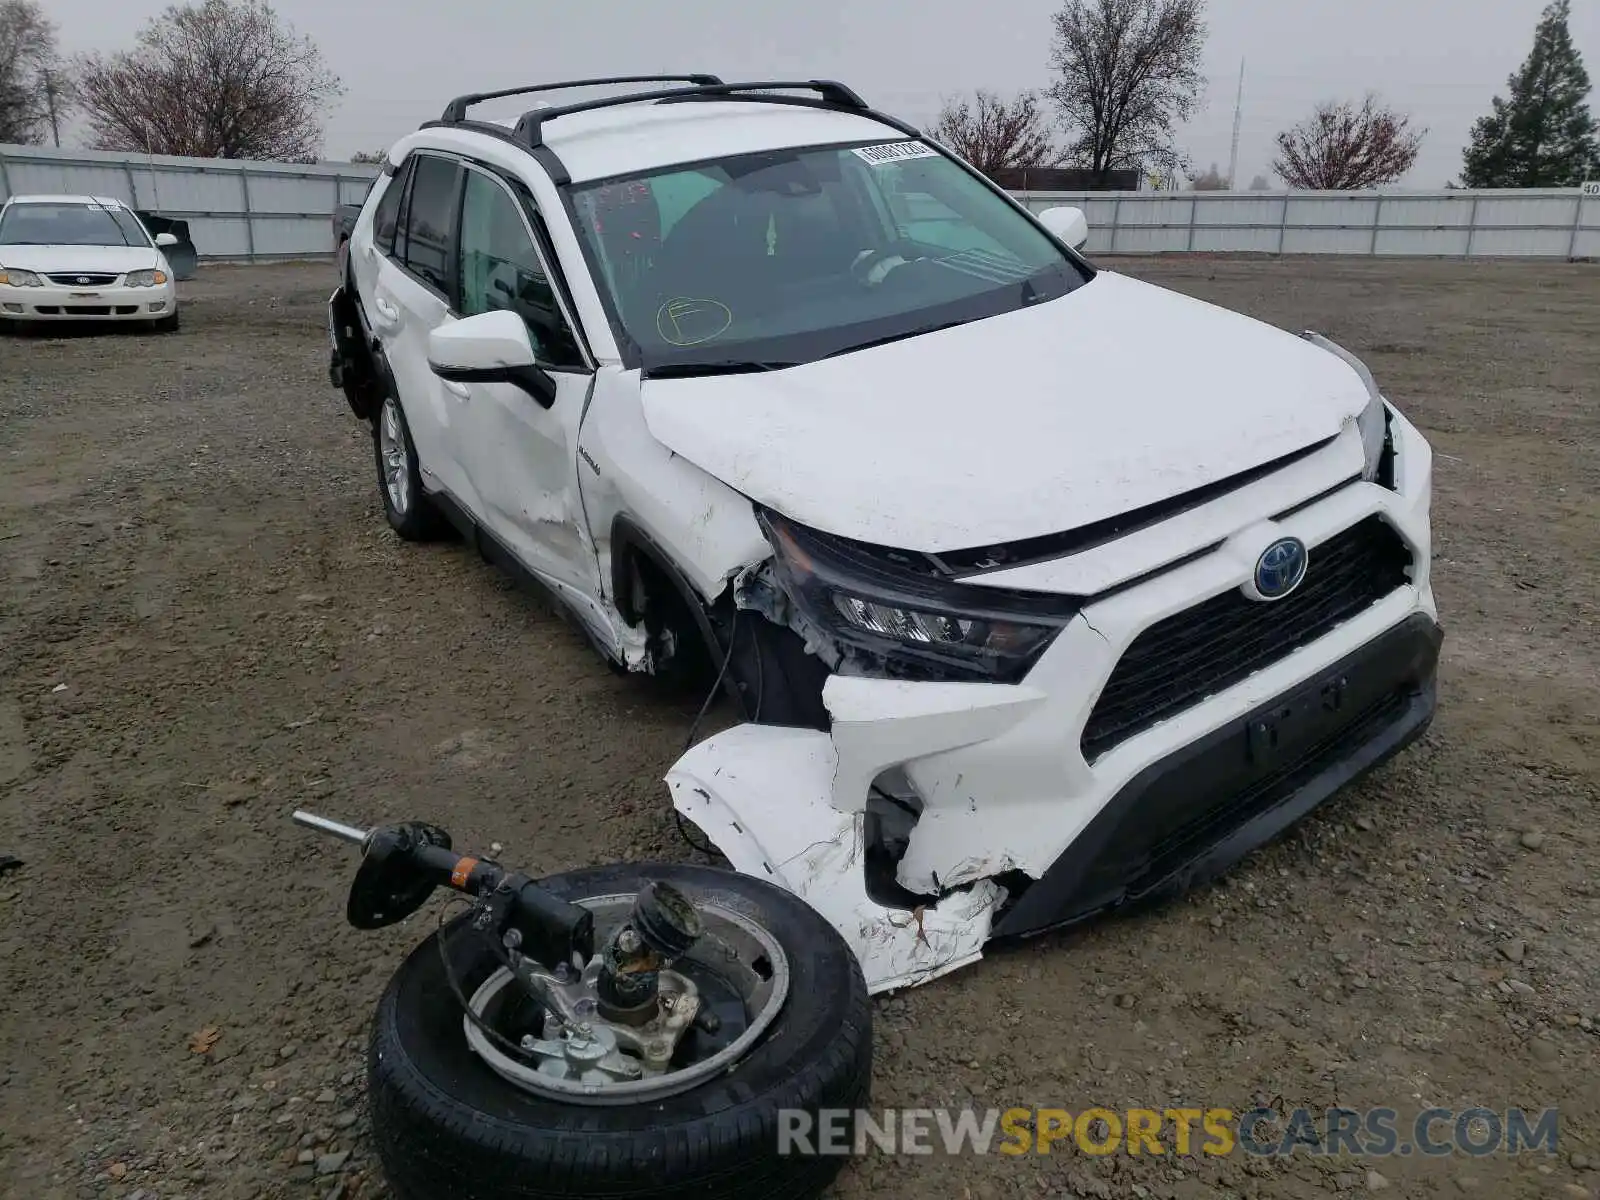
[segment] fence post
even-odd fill
[[[1287,191],[1282,196],[1277,254],[1282,257],[1285,249],[1288,211],[1291,197],[1291,193]]]
[[[1585,197],[1580,189],[1576,199],[1576,207],[1567,256],[1569,262],[1575,260],[1577,256],[1577,250],[1585,202]]]
[[[1199,199],[1199,193],[1191,193],[1190,199],[1191,203],[1185,248],[1186,252],[1192,252],[1194,248],[1194,237]]]
[[[239,170],[246,241],[247,261],[256,262],[256,256],[252,209],[250,195],[248,168],[241,166]]]
[[[1116,253],[1116,243],[1117,233],[1120,217],[1120,208],[1122,197],[1120,193],[1115,193],[1113,197],[1113,205],[1108,247],[1106,252],[1112,254]]]
[[[1381,217],[1385,196],[1380,193],[1377,198],[1377,202],[1374,213],[1372,235],[1369,248],[1369,256],[1376,256],[1381,226]]]
[[[1472,195],[1469,216],[1467,242],[1464,257],[1470,259],[1473,255],[1473,247],[1477,224],[1477,219],[1480,197],[1476,192]]]
[[[123,166],[129,189],[131,205],[136,209],[142,207],[139,200],[135,175],[130,161],[124,160]]]

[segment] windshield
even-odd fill
[[[134,246],[147,248],[151,243],[141,224],[131,211],[90,201],[30,202],[12,204],[0,220],[0,245]]]
[[[1038,227],[958,163],[918,140],[764,152],[575,186],[571,192],[577,224],[622,341],[636,345],[647,373],[693,373],[699,370],[777,368],[1002,313],[1061,296],[1086,280],[1089,271],[1064,254]]]

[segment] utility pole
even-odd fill
[[[1229,190],[1236,190],[1236,175],[1242,113],[1242,95],[1245,73],[1245,61],[1242,57],[1233,126],[1228,183]]]
[[[53,71],[46,69],[43,73],[43,85],[53,137],[55,148],[60,148],[59,115],[57,102],[58,90]]]

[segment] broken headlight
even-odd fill
[[[809,641],[836,670],[904,678],[1012,683],[1021,680],[1079,607],[1076,598],[960,583],[940,568],[935,557],[865,545],[806,528],[765,510],[758,517],[775,551],[774,569],[777,581],[801,617]]]
[[[1357,419],[1357,429],[1361,437],[1365,456],[1362,478],[1369,482],[1378,482],[1384,486],[1393,488],[1393,456],[1389,433],[1389,418],[1386,404],[1370,370],[1359,357],[1323,336],[1307,330],[1302,336],[1307,340],[1342,359],[1356,372],[1368,391],[1369,402]]]

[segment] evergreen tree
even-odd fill
[[[1542,14],[1530,55],[1509,81],[1509,99],[1494,98],[1492,112],[1477,121],[1464,156],[1463,185],[1482,188],[1575,187],[1586,179],[1600,177],[1600,132],[1586,102],[1591,84],[1568,30],[1570,0],[1554,0]]]

